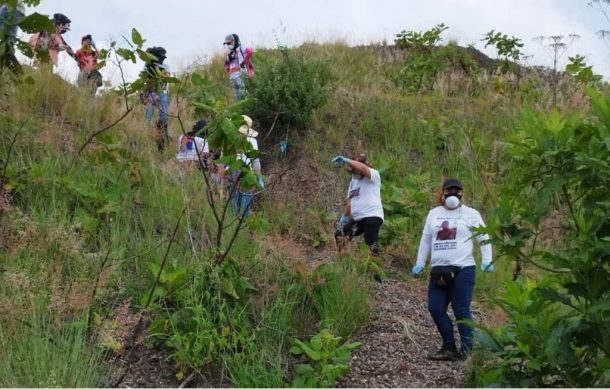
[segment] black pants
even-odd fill
[[[350,239],[354,236],[364,234],[364,238],[365,242],[369,247],[373,255],[377,256],[379,252],[377,241],[378,241],[379,230],[383,222],[383,220],[379,217],[367,217],[357,221],[352,220],[350,223],[345,224],[342,229],[339,227],[335,233],[335,237],[342,236],[348,236]]]

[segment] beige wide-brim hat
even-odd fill
[[[246,125],[241,126],[239,129],[239,134],[240,132],[243,136],[244,135],[256,138],[258,136],[258,132],[252,128],[252,120],[249,116],[243,115],[242,115],[246,123]]]

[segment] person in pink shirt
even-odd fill
[[[240,40],[237,34],[230,34],[225,37],[224,45],[227,46],[228,50],[224,66],[229,73],[231,85],[234,91],[236,99],[239,101],[246,97],[246,87],[243,75],[251,76],[250,77],[254,75],[254,68],[251,62],[251,58],[253,54],[252,48],[246,47],[247,48],[242,47]]]
[[[97,64],[98,53],[91,35],[89,34],[82,37],[81,41],[82,47],[75,52],[80,70],[77,81],[79,86],[91,88],[92,95],[95,95],[98,87],[102,85],[102,77],[98,69],[98,62]]]
[[[67,44],[61,35],[70,30],[71,20],[66,16],[60,13],[56,13],[53,17],[53,22],[55,26],[55,33],[50,33],[47,31],[43,31],[33,34],[29,39],[29,43],[34,52],[34,66],[39,66],[41,62],[46,56],[50,57],[51,62],[54,66],[58,66],[59,52],[61,51],[65,51],[73,58],[77,60],[76,56],[71,47]]]

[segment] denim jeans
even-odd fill
[[[245,99],[246,95],[246,88],[245,83],[243,79],[243,75],[238,76],[240,77],[233,78],[230,80],[232,88],[233,88],[236,100],[239,101]]]
[[[451,303],[453,311],[457,321],[465,319],[472,320],[471,305],[476,277],[476,266],[468,266],[460,269],[452,284],[447,287],[438,287],[430,282],[428,290],[428,309],[433,319],[442,338],[444,348],[455,349],[455,342],[453,330],[453,324],[447,312],[449,303]],[[463,323],[458,323],[457,325],[461,340],[461,352],[469,352],[473,346],[473,328],[471,324]]]
[[[155,92],[150,92],[147,103],[146,110],[146,122],[149,127],[152,123],[152,119],[154,114],[155,107],[157,106],[156,102],[158,98],[159,117],[159,121],[165,124],[168,122],[169,102],[169,96],[167,92],[165,92],[158,94]]]

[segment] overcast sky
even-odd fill
[[[246,44],[254,48],[275,47],[277,41],[289,46],[295,46],[307,41],[323,42],[340,40],[352,45],[386,42],[392,43],[395,34],[403,30],[427,30],[442,22],[450,27],[443,35],[444,41],[453,40],[464,46],[471,44],[491,56],[496,56],[492,48],[485,49],[481,39],[486,32],[494,30],[521,38],[525,45],[521,51],[532,56],[526,61],[530,64],[552,66],[551,53],[532,38],[540,36],[579,34],[580,38],[571,45],[561,61],[564,66],[568,56],[579,54],[585,56],[596,72],[610,79],[610,50],[594,33],[601,29],[610,30],[610,26],[601,13],[586,5],[590,0],[307,0],[302,1],[258,0],[234,0],[222,1],[200,0],[43,0],[35,11],[51,15],[57,12],[65,13],[72,21],[72,29],[64,37],[75,50],[80,46],[80,36],[90,33],[101,48],[112,38],[119,39],[122,34],[128,36],[134,26],[147,39],[146,46],[164,46],[168,53],[167,61],[173,70],[180,70],[197,60],[201,61],[221,52],[223,39],[227,33],[237,33]],[[73,61],[63,53],[58,71],[69,80],[76,80],[77,68]],[[141,65],[129,68],[129,76],[134,78]],[[105,76],[111,76],[111,69],[104,70]]]

